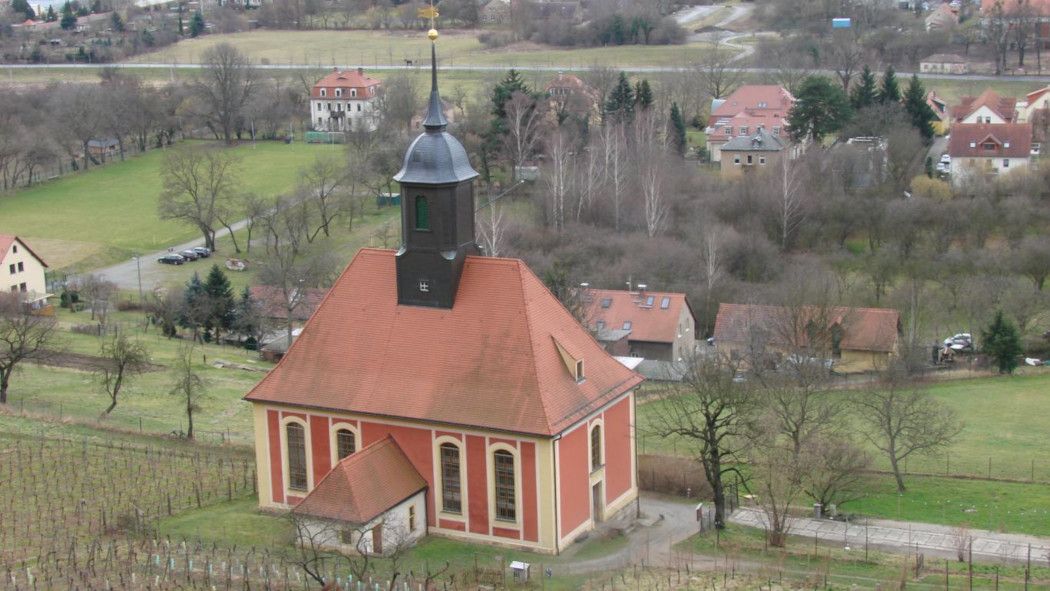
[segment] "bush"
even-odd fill
[[[688,495],[701,498],[712,498],[713,492],[704,475],[702,467],[696,462],[685,458],[657,455],[638,455],[638,478],[639,488],[643,490],[676,495]]]
[[[478,38],[484,47],[491,49],[503,47],[508,45],[514,42],[514,38],[512,34],[505,32],[486,32],[481,34]]]
[[[140,311],[145,310],[141,303],[133,300],[118,300],[116,304],[116,309],[119,311]]]

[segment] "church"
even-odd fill
[[[435,48],[432,43],[432,86],[423,131],[412,143],[395,178],[402,190],[402,244],[398,250],[362,249],[340,275],[281,362],[246,396],[253,408],[260,508],[284,510],[334,529],[331,544],[343,550],[383,554],[395,535],[402,540],[434,535],[556,554],[604,519],[632,506],[637,496],[634,391],[644,378],[620,364],[583,328],[521,260],[485,257],[475,240],[474,170],[461,143],[448,132],[438,89]]]

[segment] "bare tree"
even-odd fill
[[[547,199],[546,207],[548,223],[556,230],[563,230],[566,222],[566,206],[572,189],[573,171],[575,167],[575,156],[573,152],[574,145],[564,129],[554,128],[547,146],[547,163],[544,169],[543,179],[547,189],[546,193]]]
[[[210,127],[228,144],[233,143],[235,134],[239,126],[244,125],[241,120],[246,106],[252,97],[256,84],[256,75],[249,58],[234,47],[227,43],[222,43],[203,51],[202,56],[203,72],[196,80],[194,86],[195,93],[204,110],[202,114]]]
[[[803,168],[787,154],[783,152],[780,156],[774,179],[776,191],[772,193],[775,197],[776,215],[779,228],[780,247],[783,252],[788,250],[800,227],[804,224],[808,214],[805,202],[806,191],[804,191],[803,174]]]
[[[0,405],[6,404],[10,381],[14,371],[21,362],[41,358],[47,354],[48,349],[55,340],[55,332],[57,324],[54,317],[35,314],[19,294],[0,293]]]
[[[812,443],[811,454],[820,460],[813,463],[805,475],[805,493],[815,502],[826,508],[834,504],[839,507],[864,496],[864,477],[871,464],[871,455],[848,439],[841,437],[822,437]]]
[[[857,69],[862,63],[864,55],[864,49],[853,29],[835,30],[829,40],[825,45],[824,50],[828,65],[836,74],[845,92],[849,92],[850,84]]]
[[[622,124],[611,123],[603,126],[600,131],[599,142],[603,165],[603,180],[608,188],[608,196],[612,203],[613,217],[613,227],[619,231],[622,220],[624,200],[626,196],[628,177],[628,150],[625,130]]]
[[[164,164],[164,189],[160,196],[159,211],[161,219],[177,220],[195,226],[203,235],[206,247],[216,251],[215,226],[221,213],[233,196],[236,185],[235,170],[238,160],[233,154],[220,149],[196,149],[175,149],[167,154]]]
[[[941,404],[924,392],[913,389],[904,389],[897,379],[892,378],[882,385],[857,393],[853,400],[865,437],[880,451],[885,454],[890,463],[896,481],[898,493],[903,494],[906,490],[900,465],[903,460],[914,454],[926,454],[934,452],[950,444],[961,431],[962,426],[951,409]]]
[[[494,257],[499,257],[503,251],[505,228],[504,214],[502,204],[489,202],[476,211],[476,225],[483,251],[488,255]]]
[[[602,191],[602,164],[600,151],[596,146],[591,145],[584,148],[584,154],[577,162],[577,166],[573,167],[574,178],[573,182],[577,195],[575,221],[580,222],[584,214],[597,199]]]
[[[664,184],[672,169],[669,165],[667,146],[654,112],[650,111],[636,114],[635,123],[635,159],[637,167],[637,180],[644,205],[644,216],[647,235],[652,238],[662,231],[669,217],[670,210]]]
[[[146,371],[149,367],[150,354],[145,344],[140,341],[128,338],[127,334],[121,330],[117,330],[112,335],[102,342],[100,349],[100,362],[95,371],[96,378],[100,386],[109,398],[110,403],[103,413],[103,417],[109,415],[117,405],[119,396],[123,387],[129,383],[133,377]]]
[[[749,419],[754,409],[754,394],[747,382],[735,382],[736,368],[724,358],[695,356],[684,366],[684,380],[670,386],[668,394],[655,409],[650,426],[653,436],[682,438],[696,455],[713,490],[715,509],[715,526],[720,529],[725,528],[726,508],[726,481],[729,474],[740,475],[738,467],[745,458],[747,447],[746,436],[749,432]]]
[[[804,493],[805,477],[815,459],[810,453],[797,453],[780,439],[775,425],[765,429],[760,423],[750,435],[752,442],[748,450],[748,464],[751,475],[750,490],[756,493],[755,498],[765,517],[766,536],[770,546],[785,547],[791,524],[790,509]]]
[[[180,345],[175,361],[172,367],[172,385],[169,393],[179,399],[186,414],[188,424],[185,436],[189,440],[194,440],[194,415],[202,410],[201,403],[206,397],[207,384],[194,365],[195,347],[192,343]]]
[[[343,190],[348,180],[348,175],[345,165],[337,157],[320,155],[307,167],[300,171],[300,181],[301,187],[309,192],[308,197],[315,204],[318,215],[318,226],[312,233],[312,237],[316,237],[319,232],[323,232],[325,237],[330,237],[330,227],[333,221],[344,213],[347,208],[345,196]]]
[[[707,50],[695,69],[695,74],[702,82],[704,91],[713,99],[719,99],[724,98],[733,92],[743,81],[743,72],[732,63],[738,52],[726,47],[718,39],[713,47]]]
[[[505,105],[505,110],[507,115],[506,126],[507,133],[504,137],[504,145],[513,167],[513,173],[516,181],[519,168],[534,154],[542,134],[546,119],[545,112],[545,101],[539,101],[532,97],[520,92],[515,92]]]
[[[107,323],[108,315],[111,305],[111,299],[117,290],[117,285],[101,277],[93,275],[89,275],[79,282],[79,292],[88,300],[91,313],[91,319],[98,322],[99,326],[104,328]]]

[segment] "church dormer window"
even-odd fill
[[[429,218],[430,212],[427,197],[423,196],[417,196],[414,203],[415,209],[415,229],[417,230],[430,231],[430,226]]]

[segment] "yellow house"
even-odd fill
[[[46,304],[47,293],[45,278],[45,271],[47,264],[21,239],[16,236],[0,234],[0,291],[23,294],[26,302],[36,307]]]
[[[847,373],[870,371],[884,367],[887,361],[897,354],[900,329],[900,314],[893,309],[804,306],[792,307],[722,303],[719,307],[714,333],[714,341],[719,353],[748,364],[758,359],[774,365],[791,355],[832,360],[836,371]]]

